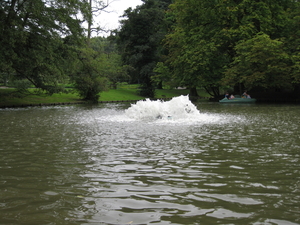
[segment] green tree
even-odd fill
[[[234,48],[236,53],[231,64],[227,66],[224,79],[225,83],[233,85],[239,83],[243,84],[248,89],[251,87],[262,87],[266,89],[273,88],[282,88],[292,90],[299,84],[299,66],[300,56],[299,52],[300,34],[298,30],[300,14],[300,5],[298,1],[286,1],[280,3],[276,2],[272,4],[261,2],[259,6],[264,9],[265,13],[260,15],[254,14],[256,17],[251,19],[255,22],[253,27],[256,34],[237,43]],[[264,18],[259,20],[256,18]]]
[[[83,48],[78,49],[78,59],[74,61],[71,65],[71,69],[70,74],[72,74],[72,80],[74,83],[75,88],[83,99],[94,102],[97,102],[100,96],[100,92],[107,90],[109,86],[115,88],[117,87],[118,83],[128,80],[128,66],[122,66],[121,56],[117,53],[116,44],[103,37],[94,37],[89,40],[89,45]]]
[[[292,82],[296,87],[298,86],[299,88],[300,80],[300,31],[299,27],[300,21],[300,2],[299,1],[295,2],[294,2],[286,12],[288,17],[288,22],[285,27],[284,33],[286,34],[284,41],[287,52],[291,58],[293,64],[291,67],[291,72],[290,77],[291,75]]]
[[[80,49],[77,61],[74,62],[73,67],[74,65],[73,72],[72,79],[71,79],[74,83],[75,88],[81,97],[85,100],[93,102],[97,102],[100,96],[100,92],[107,90],[107,83],[108,83],[107,79],[101,70],[102,61],[99,53],[95,51],[90,47]]]
[[[147,97],[154,97],[155,93],[155,85],[151,77],[155,75],[153,70],[160,57],[161,47],[161,40],[163,39],[164,35],[161,28],[164,22],[165,8],[168,1],[156,0],[143,0],[144,4],[134,9],[130,8],[126,10],[124,15],[127,19],[121,21],[121,28],[117,33],[117,41],[118,45],[121,50],[122,59],[124,64],[129,65],[136,69],[131,74],[139,83],[141,87],[140,94]]]
[[[285,49],[283,41],[277,40],[273,40],[267,35],[263,33],[259,33],[253,38],[238,44],[235,47],[237,54],[227,71],[226,71],[224,80],[228,83],[234,84],[237,83],[242,83],[249,91],[252,87],[275,88],[281,88],[292,89],[292,84],[291,75],[293,62]]]
[[[175,26],[167,36],[165,42],[169,52],[168,58],[165,64],[169,67],[174,79],[178,82],[191,88],[199,86],[205,87],[207,91],[216,97],[219,95],[219,89],[223,84],[222,80],[227,69],[229,69],[235,59],[237,52],[237,45],[252,39],[259,33],[263,33],[269,36],[273,40],[278,39],[282,40],[289,36],[291,30],[286,34],[288,24],[293,20],[289,13],[293,12],[298,15],[297,10],[300,2],[291,0],[284,1],[278,0],[271,1],[227,0],[217,1],[203,0],[176,0],[170,7],[170,12],[176,20]],[[242,73],[236,76],[243,76]],[[293,14],[293,18],[298,17]],[[297,58],[297,54],[293,55]]]
[[[110,87],[111,87],[115,89],[119,83],[123,82],[127,82],[131,79],[130,78],[128,74],[131,69],[131,67],[126,65],[122,65],[122,62],[121,55],[118,53],[116,44],[114,41],[107,38],[102,37],[98,37],[96,38],[92,38],[90,46],[94,51],[98,52],[99,56],[98,56],[101,61],[101,65],[99,65],[99,69],[103,75],[104,74],[107,79],[108,79],[110,83]]]
[[[202,86],[206,88],[208,92],[214,95],[219,95],[219,84],[218,82],[221,78],[223,67],[229,60],[228,52],[225,46],[222,46],[222,40],[219,36],[223,21],[219,17],[215,1],[176,0],[175,3],[170,6],[171,10],[170,12],[176,19],[175,25],[171,31],[166,37],[165,42],[169,53],[165,64],[169,67],[174,80],[180,85],[188,87],[190,90],[190,96],[197,96],[196,87]]]
[[[32,1],[28,0],[16,1],[18,0],[0,1],[0,4],[0,62],[0,69],[2,72],[13,71],[15,79],[25,79],[31,82],[34,86],[52,93],[59,91],[61,83],[68,79],[64,65],[73,54],[70,48],[74,47],[70,45],[65,45],[63,37],[70,36],[78,45],[83,34],[80,20],[76,17],[83,12],[86,7],[86,2],[78,0],[45,1],[39,0]]]

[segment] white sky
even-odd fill
[[[109,0],[109,2],[111,2],[109,6],[106,10],[110,12],[108,13],[102,12],[98,17],[94,19],[94,23],[98,25],[102,28],[106,28],[104,29],[109,30],[117,29],[119,26],[119,20],[123,19],[119,17],[124,14],[124,11],[130,7],[134,9],[137,5],[141,5],[144,3],[140,0]],[[106,36],[110,34],[108,33],[101,33],[98,35],[102,36]]]

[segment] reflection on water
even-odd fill
[[[127,117],[124,112],[130,105],[126,103],[91,106],[71,106],[0,110],[0,154],[0,224],[256,224],[300,224],[300,175],[299,171],[300,147],[300,106],[288,105],[221,105],[217,103],[199,103],[200,115],[196,117],[177,120],[137,120]]]

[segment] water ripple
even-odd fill
[[[299,107],[286,108],[271,106],[229,106],[210,104],[201,106],[201,116],[194,120],[136,121],[125,118],[124,111],[130,105],[112,104],[108,106],[46,107],[32,109],[0,111],[1,123],[0,151],[2,156],[0,160],[0,215],[2,224],[17,224],[21,222],[27,224],[212,224],[300,224],[299,203],[300,190],[299,161],[300,163]]]

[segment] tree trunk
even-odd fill
[[[92,0],[89,0],[89,10],[90,10],[87,23],[88,23],[88,26],[87,31],[88,33],[87,35],[88,45],[91,37],[91,30],[93,17],[92,10]]]
[[[163,89],[162,81],[160,81],[157,86],[157,89]]]
[[[189,96],[192,97],[199,97],[199,95],[198,95],[196,87],[191,87],[190,89]]]

